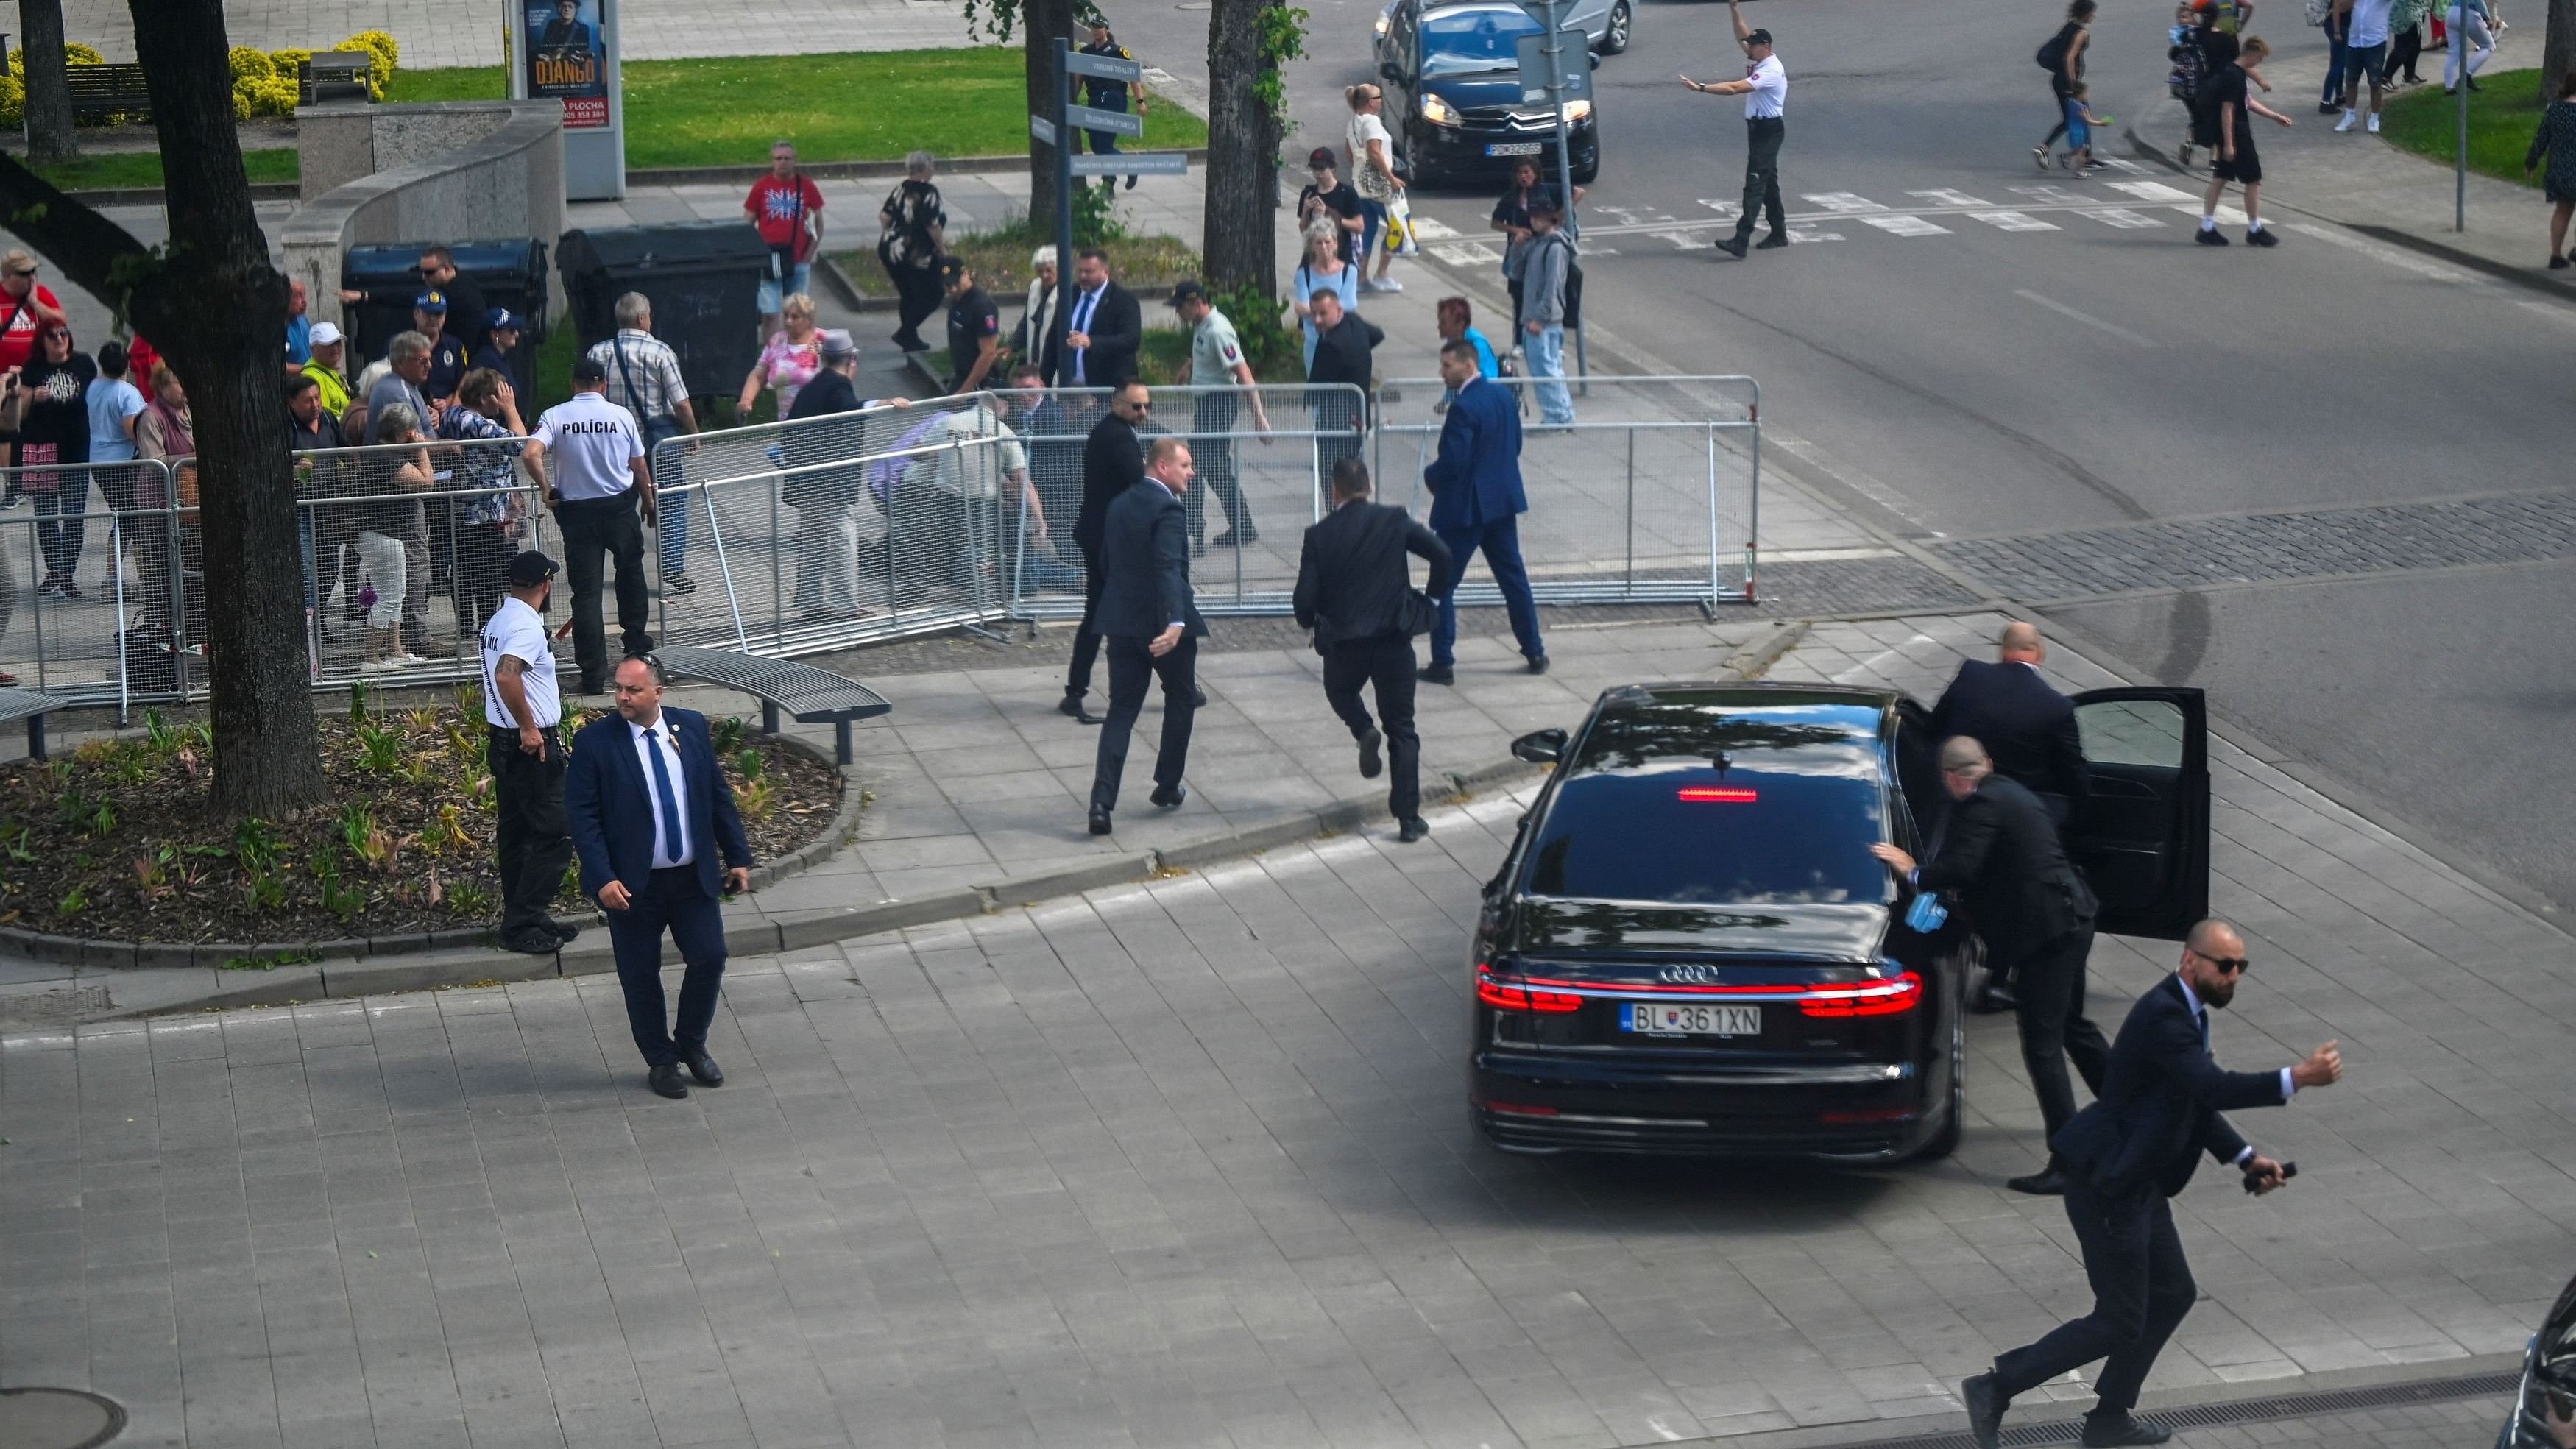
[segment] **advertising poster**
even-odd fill
[[[568,130],[607,128],[611,121],[601,34],[600,0],[530,0],[525,9],[529,96],[560,99],[564,108],[564,127]]]

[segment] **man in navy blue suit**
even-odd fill
[[[720,906],[718,853],[724,893],[749,890],[750,847],[702,714],[662,705],[663,681],[658,665],[647,657],[628,657],[614,671],[617,718],[596,719],[575,736],[564,798],[585,894],[596,900],[606,913],[633,1037],[648,1065],[651,1090],[670,1099],[690,1095],[681,1066],[703,1086],[721,1086],[724,1075],[705,1049],[727,956]],[[660,938],[667,927],[686,964],[675,1026],[665,1027]]]
[[[1966,660],[1932,711],[1930,735],[1935,740],[1964,734],[1983,742],[1998,773],[2037,793],[2061,829],[2087,798],[2085,764],[2072,701],[2052,687],[2038,672],[2047,654],[2040,631],[2027,621],[2013,621],[2001,632],[1997,662]]]
[[[1152,681],[1160,679],[1163,690],[1163,720],[1150,803],[1162,810],[1179,809],[1188,795],[1183,779],[1199,695],[1193,674],[1198,640],[1209,632],[1191,591],[1184,497],[1196,475],[1189,447],[1177,437],[1161,436],[1147,448],[1144,478],[1108,504],[1101,531],[1102,589],[1092,620],[1104,640],[1109,664],[1110,702],[1098,745],[1088,820],[1091,835],[1110,834],[1131,737]]]
[[[1434,497],[1427,522],[1456,562],[1448,579],[1433,581],[1440,607],[1432,638],[1432,660],[1418,675],[1423,682],[1453,685],[1456,627],[1455,591],[1475,553],[1482,550],[1504,599],[1512,629],[1532,675],[1548,669],[1533,595],[1520,552],[1516,518],[1528,509],[1519,465],[1521,430],[1516,400],[1499,384],[1483,378],[1472,343],[1461,339],[1443,346],[1439,364],[1442,379],[1456,393],[1444,420],[1437,455],[1423,476]]]
[[[1980,1449],[1996,1449],[2003,1412],[2014,1396],[2107,1356],[2081,1439],[2088,1449],[2164,1442],[2171,1431],[2130,1416],[2141,1385],[2163,1345],[2196,1300],[2196,1291],[2167,1201],[2189,1184],[2201,1152],[2241,1170],[2251,1191],[2266,1193],[2288,1180],[2282,1164],[2257,1153],[2221,1115],[2224,1110],[2285,1104],[2298,1089],[2332,1084],[2343,1075],[2339,1047],[2328,1041],[2295,1066],[2251,1073],[2219,1068],[2210,1050],[2208,1011],[2228,1006],[2249,963],[2240,931],[2213,917],[2191,929],[2177,971],[2138,999],[2117,1035],[2103,1092],[2050,1141],[2072,1178],[2064,1199],[2097,1300],[2091,1314],[2062,1325],[2035,1343],[1998,1355],[1992,1370],[1962,1383],[1971,1432]]]

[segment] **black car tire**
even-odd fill
[[[1615,0],[1610,12],[1600,52],[1605,55],[1616,55],[1624,53],[1631,43],[1632,12],[1629,0]]]
[[[1962,1008],[1953,1008],[1953,1041],[1951,1049],[1951,1082],[1944,1122],[1933,1137],[1913,1155],[1913,1160],[1927,1162],[1945,1159],[1953,1154],[1961,1143],[1964,1126],[1964,1013]]]
[[[1571,171],[1571,178],[1577,185],[1590,185],[1597,177],[1599,162],[1597,149],[1594,158],[1586,164],[1573,167]]]

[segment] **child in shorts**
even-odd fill
[[[2089,86],[2080,80],[2071,86],[2065,104],[2067,150],[2062,162],[2081,179],[2103,169],[2094,162],[2090,143],[2092,128],[2106,123],[2103,119],[2095,116],[2089,110]]]

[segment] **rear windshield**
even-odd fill
[[[1495,10],[1480,10],[1429,18],[1422,27],[1423,75],[1450,75],[1509,69],[1517,66],[1517,36],[1540,33],[1540,27],[1525,14]]]
[[[1583,755],[1559,786],[1534,846],[1524,890],[1541,896],[1690,904],[1885,903],[1893,898],[1889,873],[1866,849],[1887,837],[1875,711],[1838,706],[1715,713],[1699,708],[1645,705],[1604,717],[1585,740]]]

